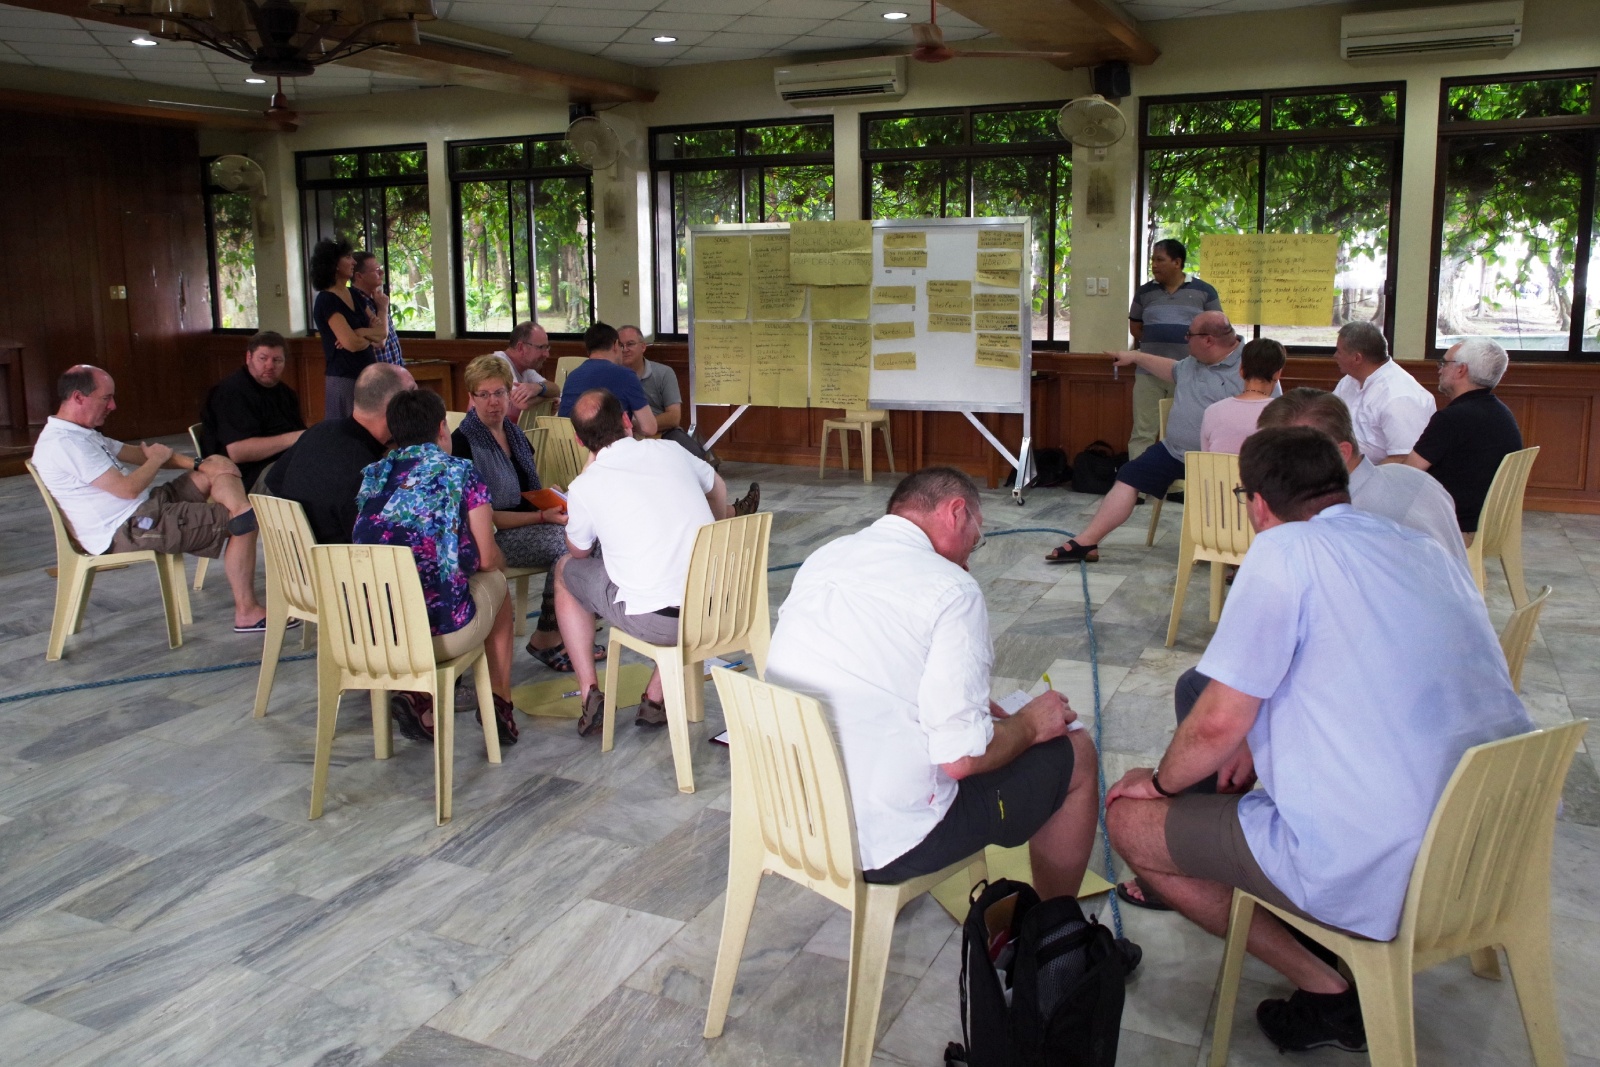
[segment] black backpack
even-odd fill
[[[946,1063],[980,1067],[1114,1067],[1125,993],[1125,964],[1111,931],[1083,913],[1075,898],[1063,897],[1041,902],[1035,890],[1026,883],[1003,879],[975,887],[964,928],[961,997],[965,1047],[952,1044],[946,1053]]]
[[[1090,444],[1072,460],[1071,487],[1076,492],[1104,495],[1114,486],[1118,467],[1117,456],[1111,446],[1103,440],[1096,440]]]

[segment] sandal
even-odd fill
[[[421,716],[428,706],[418,709],[418,694],[403,692],[397,692],[390,695],[390,716],[403,737],[409,740],[425,743],[433,743],[433,731],[421,721]],[[431,705],[431,698],[420,695],[425,700]]]
[[[524,647],[526,652],[551,670],[560,673],[572,673],[574,669],[570,656],[562,644],[543,649],[536,648],[530,643]],[[594,649],[594,661],[598,663],[606,660],[606,649],[605,645],[595,644]]]
[[[1045,558],[1045,562],[1053,564],[1073,562],[1097,562],[1099,558],[1097,545],[1081,545],[1075,540],[1069,540],[1066,544],[1059,546],[1051,551]]]
[[[1169,911],[1173,909],[1136,876],[1135,878],[1116,885],[1116,894],[1119,899],[1131,906],[1153,911]]]
[[[579,736],[589,736],[601,729],[603,725],[605,694],[596,686],[584,697],[582,712],[577,724]]]
[[[664,701],[654,701],[642,695],[636,711],[635,726],[659,727],[666,725],[667,719]]]
[[[515,744],[519,736],[519,729],[514,717],[515,708],[510,701],[498,696],[492,697],[495,712],[497,731],[500,744],[505,745]],[[481,724],[481,711],[475,711],[475,719]]]

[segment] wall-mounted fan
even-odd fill
[[[1075,145],[1103,150],[1121,140],[1127,133],[1127,121],[1121,110],[1114,104],[1098,94],[1073,99],[1063,106],[1058,114],[1057,124],[1062,136]]]
[[[1028,58],[1052,61],[1072,58],[1075,53],[1069,52],[961,50],[953,49],[945,42],[943,32],[937,23],[937,0],[930,0],[930,17],[927,23],[912,24],[912,30],[914,47],[907,55],[918,62],[937,63],[956,58]]]
[[[246,194],[251,198],[254,218],[256,239],[262,243],[271,243],[275,238],[275,231],[266,208],[266,175],[259,163],[248,157],[234,154],[217,157],[208,166],[208,177],[211,183],[228,192]]]
[[[578,162],[589,170],[603,170],[610,167],[617,161],[621,148],[620,139],[614,130],[602,120],[592,115],[583,115],[574,119],[567,128],[566,137]]]

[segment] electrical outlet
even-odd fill
[[[110,287],[110,300],[127,300],[127,289],[125,285],[115,285]]]
[[[629,279],[623,279],[621,283],[622,289],[622,295],[627,298],[630,294],[631,284]]]
[[[274,286],[275,296],[279,298],[283,297],[284,293],[282,284],[275,284]]]

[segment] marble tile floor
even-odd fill
[[[0,1063],[23,1065],[441,1065],[573,1067],[821,1067],[838,1062],[848,935],[842,911],[781,879],[765,882],[722,1039],[700,1038],[722,911],[728,815],[727,761],[706,739],[722,727],[713,691],[705,724],[692,727],[698,793],[676,793],[666,736],[623,727],[609,756],[565,721],[529,720],[500,767],[488,767],[465,727],[458,748],[454,822],[433,826],[429,750],[397,739],[394,759],[374,761],[363,697],[347,702],[323,820],[306,820],[315,702],[312,662],[284,662],[267,719],[250,718],[255,669],[181,675],[0,703]],[[1151,760],[1171,735],[1171,683],[1197,659],[1209,634],[1203,576],[1195,575],[1176,649],[1163,648],[1181,507],[1166,508],[1155,547],[1145,548],[1142,509],[1086,571],[1042,564],[1052,533],[992,536],[1015,527],[1081,528],[1099,498],[1039,489],[1019,508],[1000,490],[984,497],[989,540],[972,561],[989,598],[997,649],[995,693],[1033,686],[1046,669],[1087,720],[1096,714],[1084,591],[1095,623],[1106,777]],[[260,642],[232,634],[220,572],[195,599],[196,621],[180,650],[165,649],[151,567],[104,574],[96,583],[88,623],[56,665],[43,660],[51,613],[53,548],[42,504],[28,478],[0,479],[0,594],[11,607],[0,622],[0,699],[98,680],[250,662]],[[1540,723],[1600,713],[1600,516],[1527,515],[1529,584],[1556,586],[1524,675],[1524,698]],[[1554,862],[1554,942],[1565,1044],[1573,1067],[1600,1066],[1600,776],[1590,750],[1573,764]],[[1205,1063],[1220,944],[1173,916],[1128,910],[1122,917],[1147,961],[1128,992],[1120,1061],[1163,1066]],[[958,1038],[959,928],[926,897],[901,915],[884,994],[876,1067],[940,1067],[945,1042]],[[1476,980],[1459,960],[1417,978],[1418,1045],[1422,1064],[1524,1064],[1530,1061],[1511,985]],[[771,563],[780,566],[880,515],[894,482],[736,463],[724,471],[732,485],[758,478],[774,518]],[[1237,1026],[1233,1064],[1284,1064],[1245,1015]],[[1240,1007],[1287,988],[1271,971],[1250,965]],[[1511,608],[1502,582],[1489,598],[1497,625]],[[519,656],[515,681],[543,678],[545,669]],[[1296,1058],[1306,1065],[1358,1062],[1324,1051]],[[794,573],[770,575],[775,611]]]

